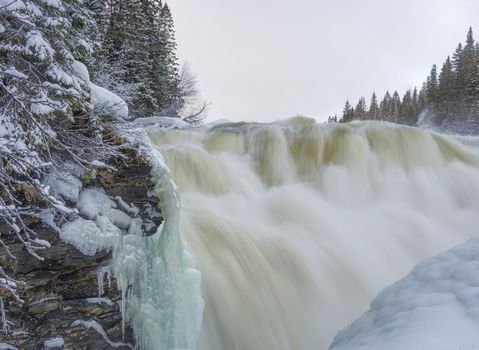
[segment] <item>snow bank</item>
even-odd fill
[[[190,127],[191,125],[183,120],[179,118],[167,117],[149,117],[147,118],[138,118],[134,121],[138,126],[143,127],[158,127],[164,129],[180,129]]]
[[[74,61],[71,68],[79,78],[90,86],[91,102],[95,109],[106,112],[114,117],[126,119],[128,118],[128,107],[126,102],[122,98],[110,91],[91,82],[88,70],[84,64],[78,61]]]
[[[429,259],[417,265],[409,275],[382,291],[373,301],[369,311],[337,335],[329,350],[456,350],[460,349],[479,350],[479,239],[476,238],[446,252]]]
[[[128,117],[128,107],[125,101],[121,98],[112,92],[106,89],[92,83],[90,83],[91,95],[91,102],[95,108],[101,110],[105,110],[112,114],[112,116],[120,118],[127,119]]]

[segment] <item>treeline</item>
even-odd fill
[[[432,68],[430,74],[420,90],[416,88],[406,91],[402,98],[396,90],[392,95],[388,91],[382,100],[378,102],[377,95],[373,93],[368,107],[365,97],[361,97],[355,107],[346,101],[340,122],[348,122],[354,120],[381,120],[414,126],[425,124],[465,134],[479,134],[479,43],[474,40],[472,28],[469,28],[465,45],[459,44],[452,57],[447,57],[439,73],[436,64]],[[328,121],[333,121],[335,117],[330,117]]]

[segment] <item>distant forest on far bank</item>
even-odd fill
[[[386,93],[383,99],[379,101],[377,95],[373,93],[368,107],[365,97],[361,97],[355,107],[348,100],[345,104],[340,122],[348,122],[354,120],[380,120],[415,126],[425,125],[462,134],[479,135],[479,43],[475,41],[472,28],[468,32],[465,45],[459,43],[453,55],[447,57],[440,71],[434,64],[421,89],[414,88],[406,91],[402,98],[397,91]],[[338,121],[337,116],[329,117],[328,122]]]

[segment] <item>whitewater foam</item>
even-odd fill
[[[150,140],[162,155],[181,194],[180,230],[195,258],[203,277],[202,293],[206,303],[198,348],[204,350],[236,350],[326,349],[336,333],[366,309],[372,298],[383,288],[403,276],[420,260],[453,246],[476,234],[479,226],[479,154],[476,141],[449,137],[413,128],[381,123],[360,123],[319,125],[310,119],[298,117],[286,121],[269,124],[228,123],[205,128],[162,131],[149,130]]]

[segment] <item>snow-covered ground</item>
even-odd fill
[[[382,291],[373,301],[369,310],[352,324],[338,334],[332,344],[329,350],[479,350],[479,238],[475,238],[461,245],[418,264],[409,275]]]

